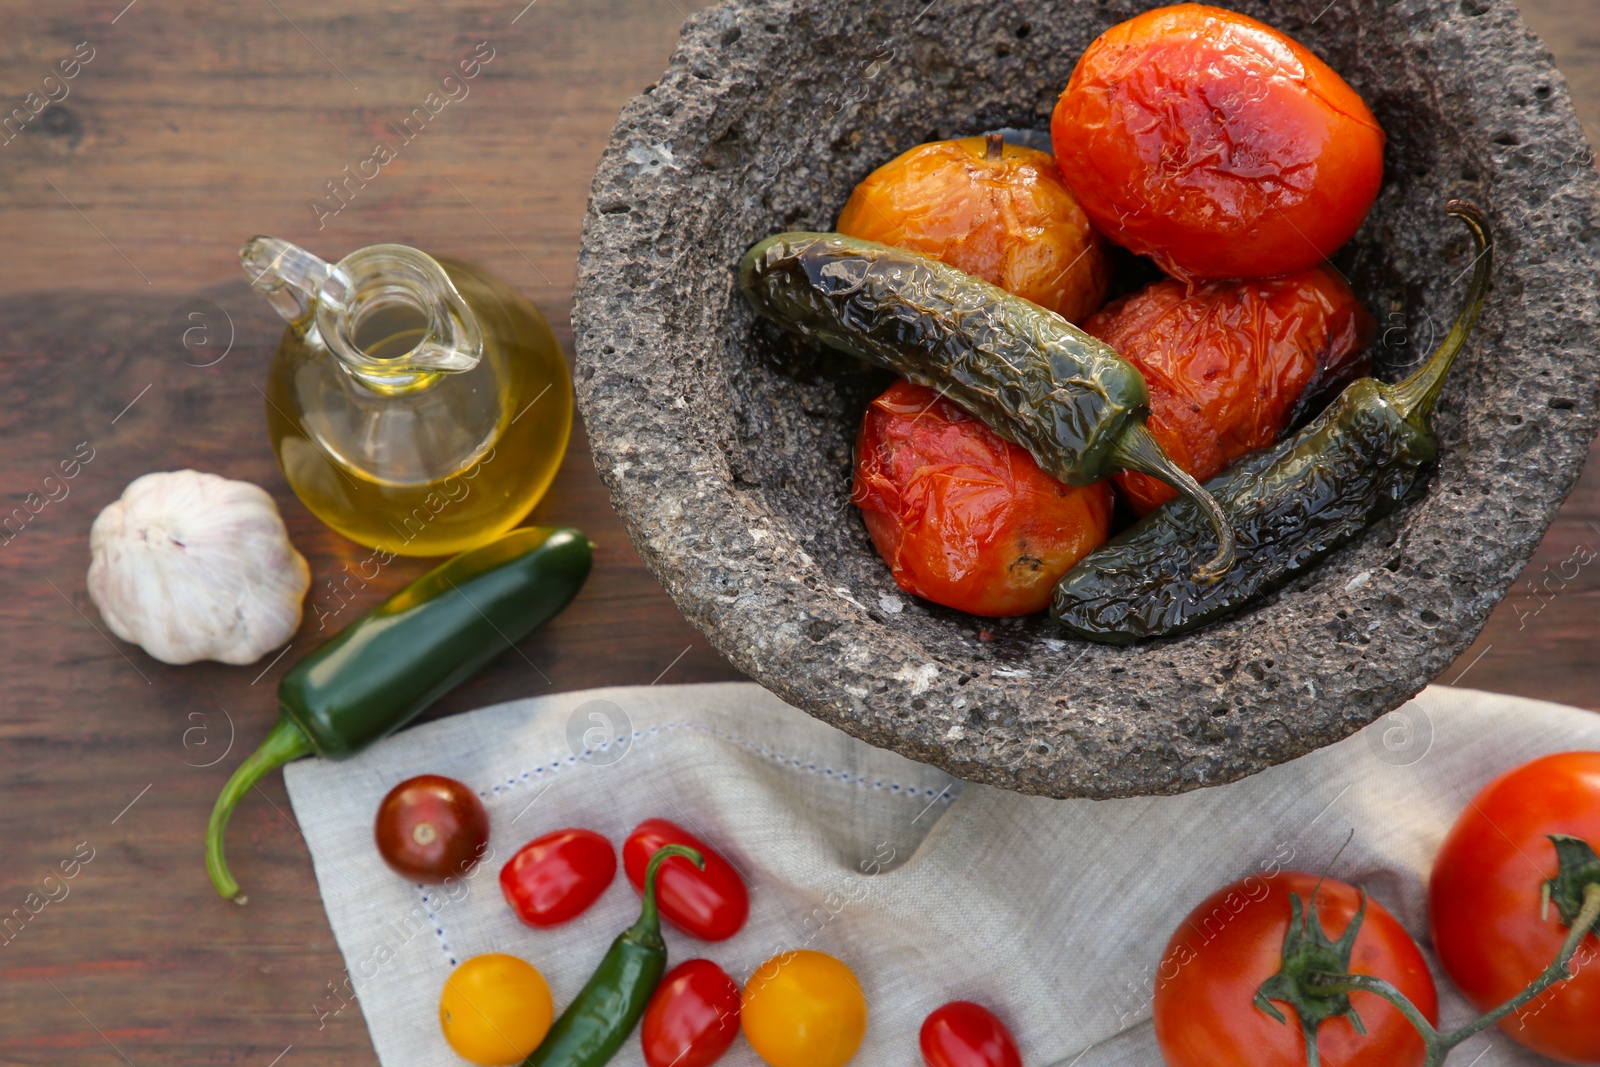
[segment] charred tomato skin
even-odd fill
[[[1203,483],[1241,457],[1273,444],[1318,400],[1336,392],[1370,367],[1369,348],[1376,331],[1375,321],[1341,277],[1324,265],[1288,276],[1261,280],[1184,283],[1167,278],[1108,305],[1086,323],[1086,331],[1109,344],[1143,373],[1150,392],[1149,430],[1175,462]],[[1142,515],[1177,495],[1166,483],[1134,471],[1113,476],[1118,488],[1134,510]]]
[[[935,390],[901,380],[868,406],[857,439],[852,495],[875,546],[903,591],[976,615],[998,617],[1030,614],[1048,607],[1055,584],[1078,561],[1107,538],[1113,502],[1108,482],[1072,488],[1045,473],[1026,450],[1005,440]]]
[[[1182,279],[1267,277],[1306,269],[1331,257],[1362,226],[1382,182],[1385,134],[1361,97],[1316,55],[1277,30],[1237,13],[1194,3],[1154,9],[1111,28],[1086,49],[1052,114],[1052,142],[1058,165],[1072,192],[1101,233]]]
[[[856,187],[835,225],[839,233],[920,252],[987,281],[1079,323],[1103,304],[1111,279],[1111,264],[1103,241],[1068,188],[1049,153],[1005,143],[995,159],[982,136],[927,143],[911,149],[873,172]]]

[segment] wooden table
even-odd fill
[[[0,939],[0,1064],[322,1064],[375,1063],[357,1004],[340,1008],[343,973],[279,776],[272,776],[234,817],[231,858],[252,899],[247,909],[222,905],[206,880],[198,845],[216,789],[274,717],[273,687],[288,663],[317,640],[311,617],[283,660],[250,667],[166,667],[108,636],[84,590],[89,522],[136,475],[187,466],[253,481],[272,491],[315,574],[312,600],[337,605],[325,581],[361,552],[323,527],[289,493],[270,455],[257,387],[281,325],[238,276],[235,248],[263,230],[330,256],[376,241],[399,241],[479,261],[542,304],[570,352],[568,309],[588,178],[620,106],[660,74],[693,0],[542,0],[501,5],[283,1],[221,6],[202,0],[63,0],[49,4],[8,3],[0,52],[0,100],[7,111],[33,92],[67,93],[0,149],[0,501],[9,513],[84,443],[94,458],[0,550],[0,787],[0,915],[28,916]],[[537,519],[581,525],[600,545],[595,576],[568,612],[443,702],[440,715],[511,697],[597,685],[720,680],[738,676],[681,617],[625,541],[579,434]],[[1472,649],[1441,679],[1600,708],[1598,567],[1561,567],[1580,546],[1600,546],[1600,468],[1591,468],[1515,590]],[[1586,0],[1528,0],[1527,17],[1556,50],[1600,144],[1600,38]],[[451,101],[347,204],[329,198],[326,185],[355,165],[485,40],[493,55],[462,99]],[[173,314],[210,300],[214,352],[232,335],[227,356],[209,367],[184,350]],[[352,616],[424,567],[403,562],[343,610]],[[69,883],[43,880],[74,854],[93,857]],[[69,82],[43,80],[74,54],[88,58]]]

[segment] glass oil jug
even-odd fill
[[[385,552],[419,557],[452,554],[489,542],[516,525],[547,490],[564,455],[572,422],[572,382],[559,346],[538,309],[504,283],[471,264],[390,243],[363,248],[330,265],[287,241],[258,235],[241,248],[241,263],[251,283],[289,323],[271,367],[265,392],[269,430],[278,461],[296,495],[325,523],[351,539]]]

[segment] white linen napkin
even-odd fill
[[[704,944],[668,928],[669,966],[697,956],[713,959],[741,984],[763,961],[789,948],[814,948],[844,960],[860,978],[870,1006],[868,1035],[853,1063],[865,1067],[918,1067],[917,1031],[928,1011],[951,999],[976,999],[1008,1022],[1029,1067],[1151,1067],[1161,1062],[1149,1023],[1152,976],[1171,933],[1191,908],[1213,890],[1274,860],[1283,867],[1319,871],[1355,829],[1334,875],[1365,887],[1426,946],[1426,882],[1431,860],[1453,820],[1477,790],[1502,771],[1550,751],[1600,748],[1600,714],[1465,689],[1434,687],[1355,737],[1241,782],[1173,797],[1094,802],[1031,798],[968,783],[847,737],[749,683],[591,690],[523,700],[441,720],[403,732],[348,762],[300,761],[286,768],[287,785],[349,978],[340,996],[356,995],[384,1067],[458,1064],[436,1024],[439,993],[455,963],[483,952],[505,952],[531,961],[549,981],[558,1013],[588,978],[613,938],[637,918],[638,897],[621,873],[596,905],[566,926],[538,932],[520,924],[500,895],[498,869],[524,842],[554,829],[581,825],[621,843],[632,827],[650,816],[676,820],[723,853],[745,876],[753,903],[747,927],[727,942]],[[376,854],[371,827],[378,802],[395,783],[422,772],[449,775],[477,788],[491,813],[493,857],[453,886],[423,889],[393,874]],[[1546,1063],[1495,1034],[1477,1037],[1452,1056],[1463,1067]],[[1471,1015],[1435,965],[1446,1026]],[[761,1067],[742,1039],[720,1063],[733,1067]],[[620,1067],[642,1067],[636,1036],[612,1061]]]

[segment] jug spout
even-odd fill
[[[404,245],[375,245],[355,251],[333,265],[284,240],[257,235],[240,248],[240,262],[251,284],[311,347],[329,351],[362,383],[385,394],[424,387],[439,375],[473,369],[482,357],[483,339],[476,316],[440,264],[424,252]]]

